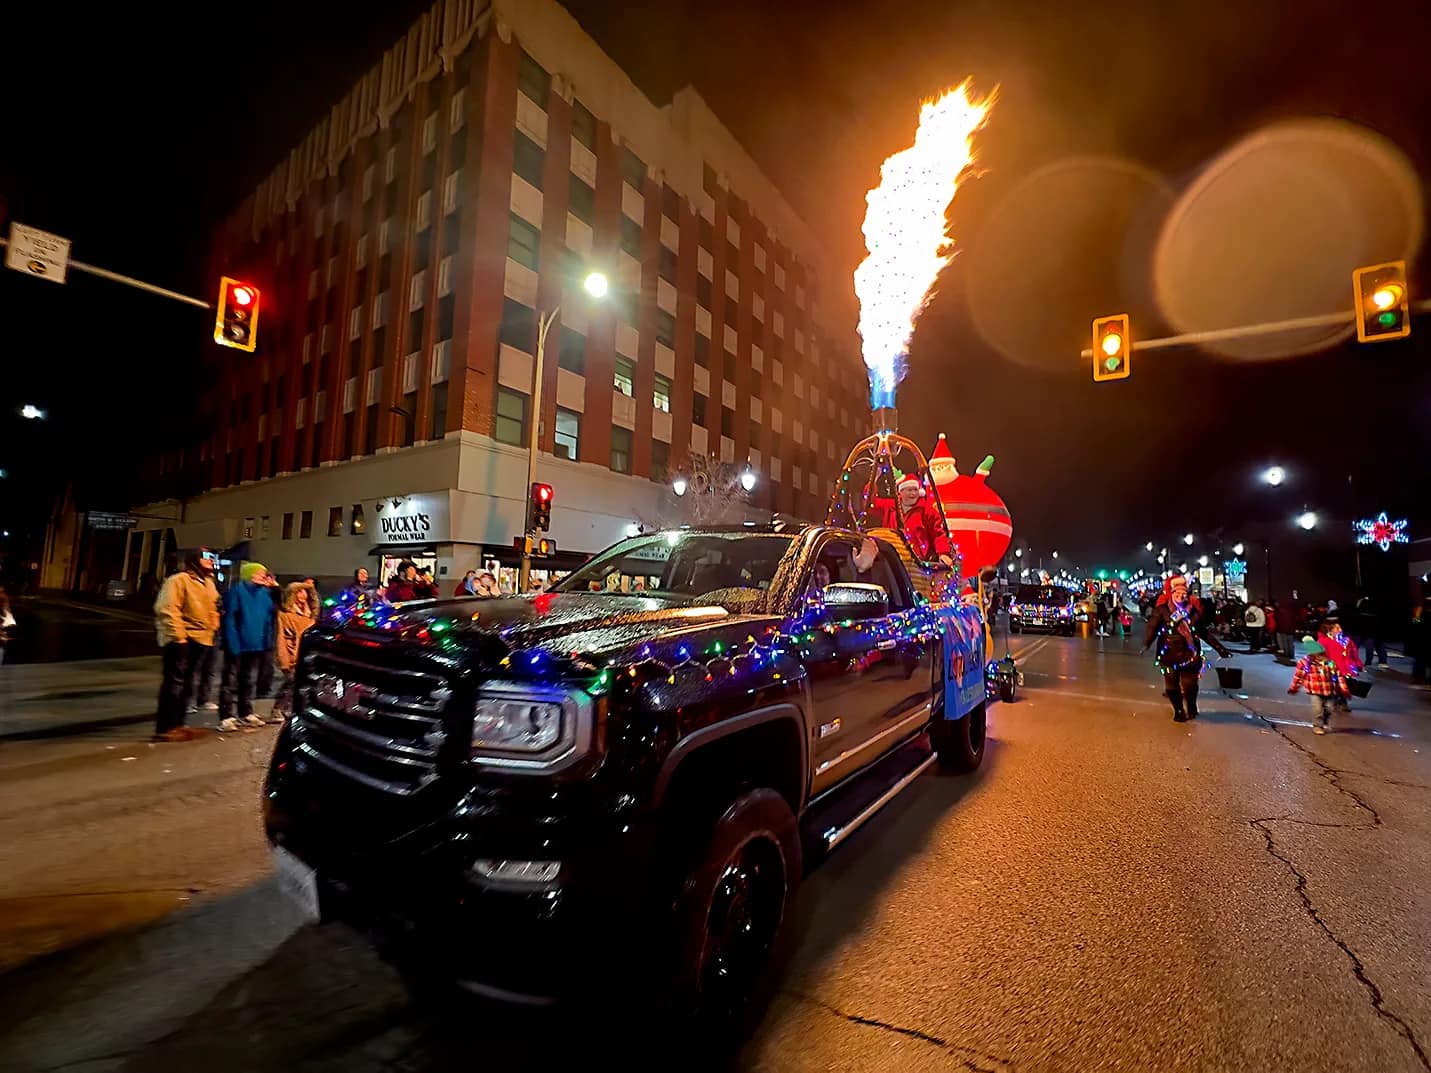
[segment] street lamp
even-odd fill
[[[1233,551],[1235,555],[1240,556],[1244,554],[1245,548],[1244,543],[1238,542],[1233,547]]]
[[[1022,558],[1024,553],[1022,548],[1018,548],[1020,549],[1016,549],[1015,554],[1016,558]]]
[[[1318,517],[1316,513],[1310,510],[1305,510],[1297,517],[1297,523],[1304,531],[1309,531],[1315,528],[1318,523]]]
[[[1154,544],[1152,541],[1148,541],[1145,545],[1146,550],[1151,553],[1154,549]]]
[[[757,483],[758,478],[756,473],[748,461],[739,478],[741,486],[747,493],[753,491]]]
[[[1209,560],[1208,556],[1204,554],[1198,558],[1198,562],[1200,566],[1205,567],[1209,564]]]
[[[1189,532],[1184,535],[1183,540],[1186,546],[1191,546],[1194,544],[1195,538],[1193,533]]]
[[[1274,487],[1281,485],[1285,479],[1285,470],[1280,466],[1275,465],[1266,469],[1262,475],[1262,480],[1267,484]]]
[[[527,488],[535,484],[538,452],[538,432],[541,415],[541,397],[545,344],[548,332],[560,313],[561,306],[559,302],[551,311],[539,318],[537,346],[533,366],[533,386],[530,394],[531,404],[528,451]],[[530,580],[532,540],[530,532],[524,522],[524,537],[518,584],[518,592],[527,592]],[[609,285],[606,277],[597,271],[588,274],[583,282],[584,289],[591,298],[601,299],[608,293]]]
[[[38,420],[43,419],[47,416],[46,411],[33,404],[27,403],[22,406],[19,412],[22,418],[29,420]]]
[[[684,496],[688,488],[688,481],[683,475],[677,475],[672,482],[672,490],[676,496]]]
[[[1059,556],[1059,552],[1056,550],[1052,550],[1051,557],[1056,560],[1057,560]]]

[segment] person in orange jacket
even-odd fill
[[[286,587],[282,608],[277,617],[277,633],[275,651],[275,661],[282,678],[269,721],[280,724],[291,712],[296,668],[302,634],[315,624],[309,606],[310,599],[308,587],[304,582],[293,582]]]

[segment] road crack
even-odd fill
[[[1336,792],[1350,800],[1358,811],[1364,813],[1369,819],[1355,823],[1338,823],[1310,820],[1288,815],[1248,820],[1249,825],[1263,836],[1268,854],[1283,864],[1295,879],[1295,890],[1309,919],[1346,957],[1351,965],[1354,976],[1368,994],[1373,1011],[1394,1030],[1412,1048],[1422,1067],[1431,1073],[1431,1058],[1408,1023],[1387,1007],[1382,991],[1368,973],[1360,956],[1328,923],[1311,897],[1307,876],[1279,846],[1272,825],[1278,823],[1293,823],[1310,827],[1374,831],[1385,826],[1379,812],[1359,794],[1341,783],[1342,775],[1357,776],[1361,774],[1334,767],[1238,697],[1239,704],[1310,761]]]
[[[823,1000],[807,994],[786,989],[784,993],[798,1000],[821,1009],[853,1024],[878,1029],[911,1038],[938,1048],[948,1053],[973,1073],[1009,1073],[1014,1067],[1010,1061],[977,1049],[954,1043],[919,1029],[897,1025],[881,1020],[847,1012]]]

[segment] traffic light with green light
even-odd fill
[[[1093,319],[1092,326],[1093,380],[1099,382],[1129,378],[1131,372],[1130,361],[1131,341],[1129,329],[1129,314],[1119,314]]]
[[[250,352],[255,350],[257,342],[257,326],[261,291],[253,285],[227,277],[222,277],[217,305],[217,311],[213,339],[220,345]]]
[[[1403,338],[1410,334],[1409,295],[1407,284],[1405,261],[1396,261],[1356,269],[1353,274],[1354,294],[1356,305],[1357,335],[1361,343]]]

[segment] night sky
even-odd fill
[[[1172,323],[1215,326],[1350,309],[1352,267],[1418,251],[1429,199],[1415,176],[1431,176],[1431,18],[1409,4],[1348,5],[1328,2],[1049,4],[872,0],[839,4],[572,0],[567,8],[658,103],[690,81],[821,233],[843,281],[862,256],[863,199],[884,157],[912,139],[918,100],[966,78],[1000,95],[949,220],[959,250],[918,326],[900,402],[902,430],[929,444],[943,430],[966,469],[989,452],[1021,540],[1084,562],[1129,562],[1148,537],[1291,517],[1305,503],[1332,517],[1386,510],[1430,520],[1431,320],[1417,319],[1410,340],[1371,346],[1309,343],[1295,356],[1216,355],[1189,348],[1134,354],[1132,380],[1095,386],[1081,357],[1092,315],[1130,311],[1135,339],[1172,333]],[[207,298],[203,251],[211,223],[241,198],[426,5],[353,3],[247,4],[223,35],[193,23],[190,51],[111,5],[95,16],[37,4],[14,25],[12,41],[52,42],[57,68],[6,61],[0,187],[11,217],[73,238],[74,256]],[[0,522],[22,528],[47,480],[73,471],[92,507],[113,509],[134,455],[185,421],[204,370],[205,313],[77,275],[63,288],[0,272],[0,464],[15,474],[0,500]],[[1271,125],[1322,116],[1355,123],[1284,128],[1250,155],[1228,151]],[[1277,460],[1293,478],[1275,497],[1255,482],[1256,470]],[[26,400],[51,408],[44,429],[9,417]],[[1413,270],[1413,297],[1431,281]]]

